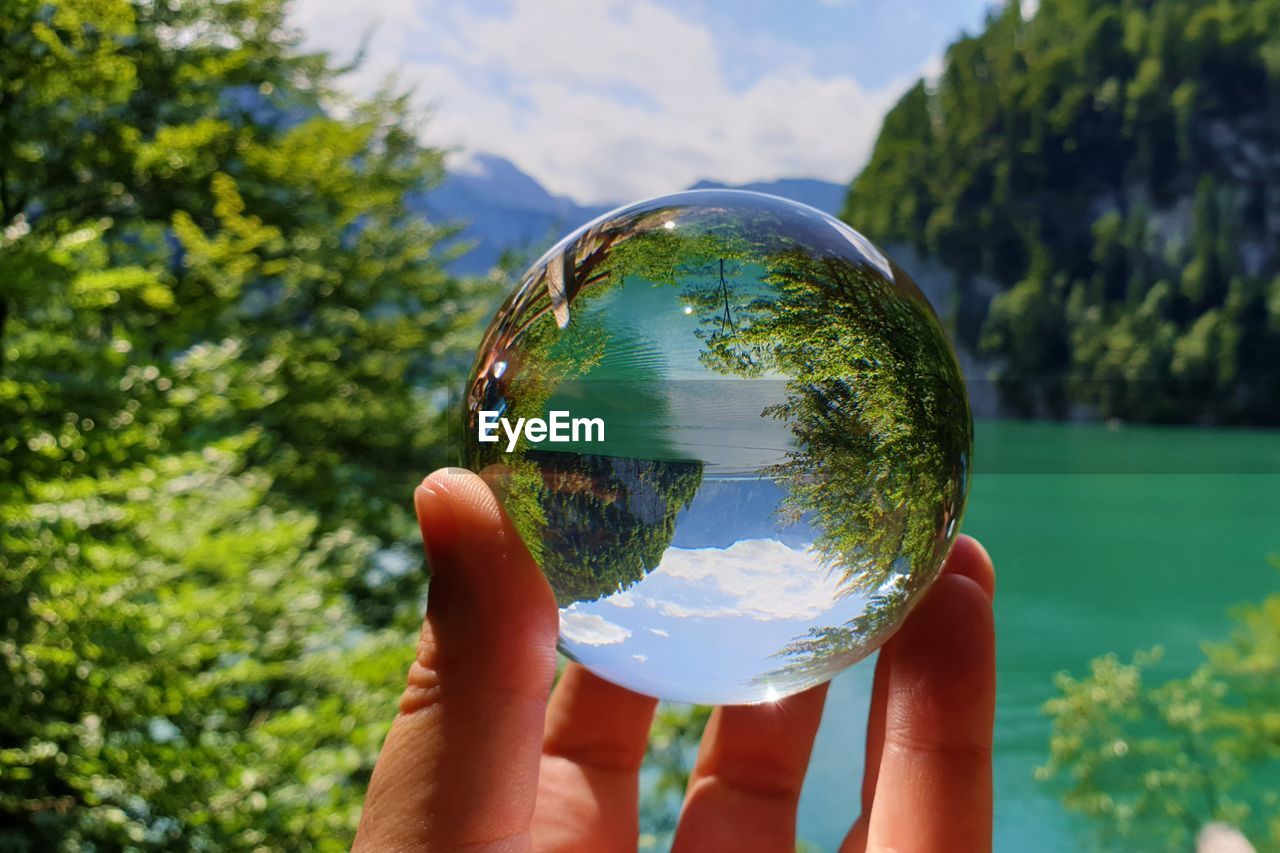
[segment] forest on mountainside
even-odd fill
[[[1280,3],[1275,0],[1044,0],[1036,6],[1014,0],[992,12],[982,33],[961,38],[949,48],[940,79],[914,85],[888,114],[868,165],[852,183],[842,217],[886,246],[904,245],[945,265],[955,283],[951,314],[958,343],[982,358],[1012,413],[1055,417],[1082,410],[1097,416],[1133,421],[1273,425],[1280,422],[1280,143]]]
[[[1034,416],[1086,415],[1132,421],[1275,426],[1280,417],[1280,1],[1265,0],[1013,0],[990,13],[983,31],[951,45],[939,80],[915,84],[888,114],[868,165],[851,185],[842,217],[888,247],[903,246],[946,267],[954,287],[948,313],[958,345],[979,357],[1012,413]],[[1160,647],[1124,662],[1114,654],[1098,657],[1081,676],[1060,673],[1044,710],[1052,721],[1048,760],[1036,775],[1059,793],[1066,808],[1087,817],[1099,843],[1109,849],[1187,849],[1210,820],[1241,828],[1258,850],[1278,849],[1280,825],[1275,819],[1276,738],[1274,673],[1280,636],[1280,595],[1233,611],[1230,639],[1204,642],[1204,660],[1188,673],[1160,672]]]

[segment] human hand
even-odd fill
[[[638,836],[638,774],[656,701],[614,685],[571,663],[552,694],[558,614],[553,593],[486,484],[470,472],[450,468],[431,475],[414,496],[433,574],[426,617],[400,708],[371,779],[355,850],[635,850]],[[871,697],[861,811],[841,850],[950,851],[988,850],[991,842],[991,743],[994,703],[993,567],[981,545],[962,535],[951,552],[943,572],[880,654]],[[794,851],[797,802],[826,693],[823,685],[775,703],[717,708],[706,726],[674,841],[675,850]]]

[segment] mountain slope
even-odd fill
[[[535,254],[555,239],[618,205],[580,205],[565,197],[553,195],[508,160],[491,154],[478,154],[464,168],[451,172],[437,189],[410,199],[411,205],[425,213],[430,221],[457,224],[464,228],[458,239],[472,248],[451,263],[450,270],[458,274],[483,274],[496,265],[504,252]],[[729,188],[764,192],[799,201],[833,214],[837,212],[846,192],[841,184],[813,179],[786,179],[732,186],[704,179],[690,189]]]
[[[1060,415],[1081,404],[1104,416],[1153,421],[1280,423],[1280,59],[1280,0],[1042,0],[1033,14],[1015,0],[991,15],[984,32],[952,44],[936,89],[917,84],[889,113],[868,165],[852,185],[843,217],[888,247],[904,246],[942,265],[950,274],[956,332],[963,345],[978,349],[997,364],[1003,398],[1023,413]]]
[[[700,180],[689,189],[737,189],[765,193],[803,203],[833,215],[839,212],[844,201],[847,188],[837,183],[815,179],[786,178],[767,182],[755,182],[732,185],[710,180]]]
[[[495,155],[480,154],[463,170],[454,171],[433,191],[413,198],[410,203],[432,221],[459,225],[465,228],[459,239],[471,248],[451,263],[450,270],[458,274],[482,274],[491,269],[506,251],[533,253],[563,233],[584,223],[609,210],[612,206],[581,206],[567,198],[553,195],[509,161]]]

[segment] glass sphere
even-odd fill
[[[971,414],[960,370],[937,317],[917,286],[870,242],[845,224],[810,207],[762,194],[713,190],[679,193],[617,209],[561,240],[526,273],[487,331],[466,388],[464,448],[465,462],[492,485],[559,600],[561,652],[614,683],[662,698],[713,705],[772,701],[825,681],[879,647],[938,573],[954,538],[965,501],[972,442]]]

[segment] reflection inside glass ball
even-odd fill
[[[871,652],[888,637],[936,574],[956,534],[965,499],[973,430],[962,378],[939,321],[915,284],[860,234],[820,211],[774,197],[735,191],[694,191],[647,201],[608,214],[559,242],[528,271],[487,332],[466,389],[465,462],[493,485],[560,602],[560,650],[611,682],[662,698],[710,704],[772,701],[822,682]]]

